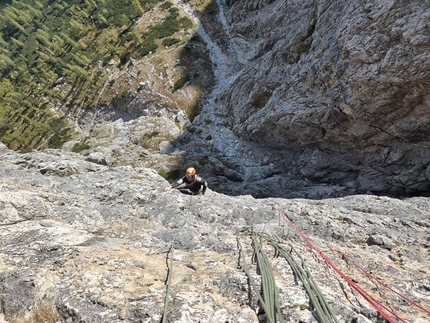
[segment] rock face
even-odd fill
[[[227,1],[215,0],[203,11],[202,3],[174,0],[174,4],[196,24],[196,32],[184,46],[180,57],[165,57],[165,70],[180,66],[205,80],[200,87],[190,82],[170,96],[172,77],[151,66],[151,59],[130,64],[124,73],[142,86],[128,97],[109,106],[107,110],[89,118],[91,124],[84,140],[92,147],[89,153],[96,153],[110,165],[131,165],[161,170],[184,169],[184,163],[194,165],[210,182],[214,190],[235,195],[250,194],[255,197],[297,197],[312,198],[345,196],[358,193],[387,194],[394,196],[428,196],[430,191],[429,171],[430,159],[430,90],[430,9],[425,1],[401,1],[393,0],[347,1],[309,0],[301,1]],[[202,93],[198,106],[201,113],[193,119],[177,107],[183,106],[189,112],[196,103],[198,93]],[[191,49],[200,59],[193,64]]]
[[[60,150],[19,154],[0,146],[0,322],[15,322],[21,319],[51,314],[51,322],[270,322],[270,315],[282,316],[285,322],[317,322],[322,320],[313,293],[306,293],[309,281],[301,281],[297,269],[306,267],[338,322],[379,322],[385,319],[421,323],[430,321],[429,241],[430,211],[429,188],[429,92],[430,54],[429,7],[425,1],[263,1],[214,1],[205,14],[194,12],[190,3],[174,2],[198,23],[199,46],[205,44],[213,69],[205,84],[217,84],[202,95],[201,112],[191,123],[181,110],[168,108],[169,99],[143,81],[138,94],[102,113],[108,122],[89,115],[85,143],[91,146],[86,157],[71,152],[73,141]],[[205,197],[181,195],[178,191],[163,191],[169,183],[153,169],[183,168],[184,163],[193,164],[211,185]],[[265,288],[267,268],[257,261],[260,241],[277,288],[277,311],[274,315],[258,296]],[[181,98],[194,100],[199,90],[184,87]],[[401,199],[385,197],[383,193],[420,196]],[[165,98],[157,106],[149,96]],[[157,73],[157,87],[165,81]],[[371,303],[384,305],[377,311]]]
[[[366,195],[357,195],[335,199],[315,200],[270,198],[256,199],[250,196],[230,197],[209,189],[205,196],[187,196],[175,191],[163,191],[168,182],[151,169],[139,167],[110,167],[97,162],[100,158],[84,158],[77,154],[55,151],[18,154],[0,145],[0,322],[10,322],[31,314],[33,318],[50,309],[54,318],[50,322],[160,322],[164,314],[167,322],[266,322],[263,308],[257,297],[261,284],[261,272],[253,261],[252,231],[260,238],[273,273],[279,295],[280,310],[285,322],[317,322],[319,317],[302,284],[283,255],[274,256],[274,249],[266,243],[275,240],[287,250],[295,249],[302,258],[294,257],[301,268],[303,262],[339,322],[381,322],[381,315],[321,257],[323,252],[336,267],[377,301],[381,302],[407,322],[428,322],[430,306],[428,265],[430,214],[430,200],[422,196],[403,200]],[[417,304],[413,305],[380,284],[377,279]],[[372,276],[366,276],[351,260]],[[257,289],[252,289],[251,278],[255,280]]]
[[[203,129],[203,138],[210,136],[213,151],[220,151],[215,157],[227,170],[215,170],[229,178],[229,172],[235,172],[240,181],[233,182],[231,186],[247,191],[256,184],[265,188],[252,194],[269,196],[264,190],[272,192],[279,188],[275,195],[284,196],[289,189],[288,180],[303,178],[315,183],[335,184],[359,192],[379,192],[397,195],[427,195],[430,188],[428,167],[430,162],[429,136],[430,132],[430,29],[429,25],[430,9],[424,1],[324,1],[235,1],[219,2],[218,21],[224,22],[222,32],[211,25],[204,25],[219,45],[225,54],[217,64],[229,67],[213,93],[213,98],[204,106],[200,121],[194,123]],[[203,123],[211,119],[210,127]],[[273,169],[267,172],[268,164]],[[254,178],[265,178],[258,182]]]

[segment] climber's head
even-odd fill
[[[193,179],[196,173],[196,170],[192,167],[190,167],[186,169],[186,177],[189,179]]]

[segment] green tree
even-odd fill
[[[28,34],[27,33],[25,29],[17,20],[10,16],[11,14],[10,12],[9,15],[7,17],[7,21],[13,25],[16,28],[24,34]]]
[[[0,1],[0,139],[13,148],[46,144],[48,137],[52,146],[57,146],[67,138],[68,128],[67,123],[58,122],[55,129],[51,126],[47,126],[53,117],[50,113],[48,102],[78,106],[84,108],[98,101],[100,87],[107,82],[106,73],[98,67],[100,61],[105,64],[115,57],[124,65],[132,57],[137,59],[157,50],[157,39],[165,38],[163,42],[164,47],[180,41],[171,36],[179,30],[186,28],[186,21],[179,17],[179,11],[170,3],[164,7],[170,14],[162,23],[145,32],[140,32],[134,20],[144,12],[160,2],[158,0],[7,0],[8,6],[2,7]],[[62,77],[66,80],[60,88],[56,81]],[[116,82],[114,86],[119,86],[122,82]],[[178,81],[177,86],[183,86]]]
[[[24,43],[13,37],[10,38],[10,39],[13,43],[19,47],[22,47],[20,48],[24,47]]]
[[[3,67],[3,68],[11,66],[13,66],[14,62],[13,63],[12,59],[5,55],[1,54],[0,55],[0,68]]]

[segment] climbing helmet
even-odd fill
[[[192,167],[190,167],[186,169],[186,175],[190,176],[194,176],[196,172],[196,170]]]

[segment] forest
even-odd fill
[[[174,37],[178,30],[192,28],[192,23],[188,18],[180,16],[178,10],[169,2],[154,0],[36,0],[0,1],[0,140],[13,150],[27,151],[37,148],[59,148],[69,139],[73,129],[61,112],[70,109],[96,107],[100,99],[100,90],[108,83],[108,75],[103,67],[115,58],[119,67],[128,63],[131,58],[139,59],[157,50],[160,45],[170,46],[180,41]],[[136,22],[139,16],[158,5],[164,14],[164,19],[158,24],[142,30]]]

